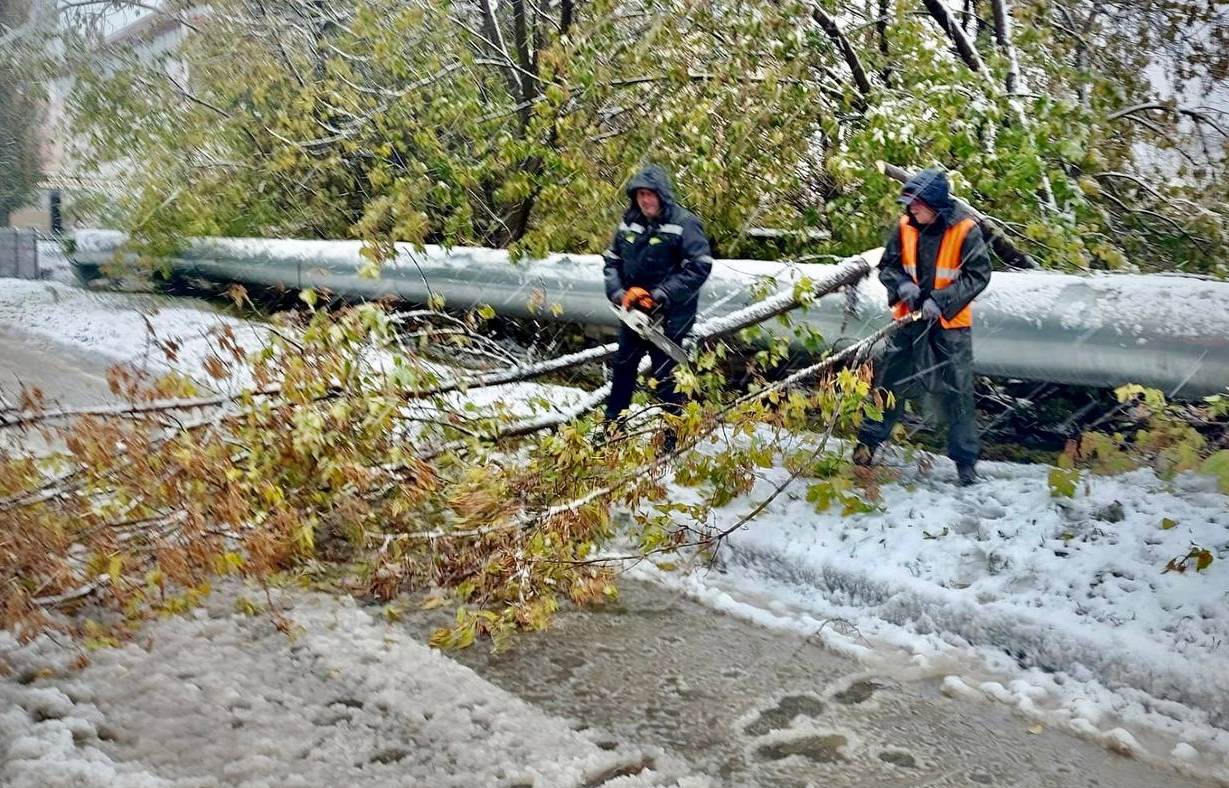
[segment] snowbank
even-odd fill
[[[937,458],[930,473],[907,463],[898,482],[884,486],[879,511],[842,517],[837,509],[819,514],[805,499],[806,479],[797,480],[756,520],[734,534],[723,552],[722,572],[658,577],[719,607],[773,625],[817,632],[851,654],[870,659],[885,646],[908,655],[907,665],[960,674],[975,694],[1010,703],[1116,746],[1118,726],[1133,730],[1156,751],[1158,760],[1176,760],[1229,780],[1229,528],[1229,499],[1208,479],[1191,475],[1168,483],[1146,469],[1116,477],[1087,477],[1073,499],[1051,497],[1045,466],[984,463],[985,482],[971,489],[957,488],[951,463]],[[723,508],[714,526],[729,527],[788,476],[780,467],[764,474],[750,495]],[[1186,555],[1194,543],[1210,550],[1216,558],[1206,571],[1164,572],[1168,560]]]
[[[78,354],[85,354],[109,364],[124,363],[158,374],[174,369],[205,381],[204,361],[217,346],[211,332],[226,326],[232,327],[240,344],[253,349],[259,347],[265,334],[260,324],[243,321],[219,312],[203,302],[186,302],[167,297],[86,291],[60,282],[1,279],[0,284],[0,331],[53,343]],[[153,340],[173,340],[180,344],[176,361],[170,361]]]

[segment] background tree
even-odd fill
[[[947,5],[939,0],[848,3],[709,0],[558,2],[525,5],[524,1],[228,0],[212,6],[172,61],[129,50],[107,51],[108,69],[91,68],[78,97],[81,119],[100,158],[142,151],[124,224],[156,247],[187,234],[248,234],[362,238],[377,256],[394,240],[500,246],[528,252],[598,250],[623,201],[616,187],[648,159],[673,169],[685,200],[703,216],[722,254],[848,254],[880,243],[896,187],[876,171],[875,161],[951,169],[961,195],[998,219],[1036,257],[1051,267],[1177,269],[1225,274],[1225,109],[1201,97],[1225,95],[1226,10],[1207,3],[1132,1],[1071,8],[1045,0]],[[765,244],[746,232],[756,226],[778,227],[807,242]]]

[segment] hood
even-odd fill
[[[627,183],[626,190],[630,209],[638,211],[634,195],[635,191],[639,189],[650,189],[657,193],[663,204],[663,209],[668,210],[675,202],[675,197],[666,170],[658,165],[648,165]]]
[[[919,172],[908,179],[902,188],[898,201],[906,205],[915,198],[920,199],[945,218],[950,217],[954,203],[950,194],[950,184],[945,172],[935,168],[929,168]]]

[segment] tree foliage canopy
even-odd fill
[[[1000,220],[1035,257],[1052,267],[1142,267],[1223,273],[1226,112],[1171,97],[1225,91],[1226,11],[1197,1],[1098,3],[1074,9],[1048,0],[967,2],[962,11],[935,0],[830,4],[728,0],[598,0],[590,2],[336,0],[224,0],[210,5],[174,58],[117,47],[103,53],[109,68],[90,68],[78,93],[80,116],[101,159],[129,156],[137,163],[135,196],[124,207],[126,228],[163,245],[182,235],[277,235],[364,238],[377,251],[391,240],[512,247],[526,252],[599,250],[624,200],[618,186],[646,160],[671,168],[686,202],[704,218],[722,254],[794,254],[797,245],[768,249],[745,231],[754,227],[827,231],[830,240],[809,252],[848,254],[878,244],[896,186],[877,174],[875,161],[952,169],[959,193]]]

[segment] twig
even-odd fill
[[[34,598],[31,602],[42,607],[53,606],[83,598],[90,595],[111,582],[110,574],[101,574],[91,582],[83,585],[71,591],[61,594]]]

